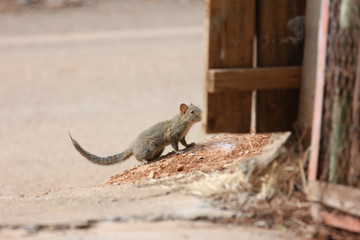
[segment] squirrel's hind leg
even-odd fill
[[[141,162],[150,162],[155,160],[160,157],[164,150],[164,148],[161,149],[157,151],[152,150],[145,148],[147,149],[141,149],[140,151],[136,152],[134,152],[134,154],[137,160]]]
[[[160,157],[164,150],[164,148],[162,149],[157,153],[155,154],[152,160],[155,160]]]

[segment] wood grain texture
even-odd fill
[[[360,155],[359,157],[360,149],[360,92],[360,64],[358,61],[356,77],[354,87],[352,106],[352,127],[350,128],[354,130],[350,133],[351,137],[350,155],[349,164],[349,171],[347,175],[347,180],[349,184],[354,187],[360,188]],[[359,48],[358,59],[360,59],[360,50]]]
[[[343,212],[356,216],[360,217],[360,204],[359,206],[360,198],[360,191],[359,189],[343,185],[331,184],[326,182],[316,181],[309,181],[309,187],[308,200],[319,203],[328,207],[334,208]]]
[[[321,135],[322,119],[322,114],[324,94],[325,69],[326,65],[327,39],[329,19],[329,1],[325,0],[321,0],[319,12],[319,24],[317,36],[318,41],[317,42],[316,63],[316,68],[315,93],[314,104],[311,138],[311,150],[309,162],[308,179],[311,180],[315,180],[322,176],[320,175],[324,168],[323,161],[319,161],[319,155]]]
[[[305,12],[305,0],[258,0],[257,16],[258,22],[257,26],[258,46],[257,58],[258,60],[258,67],[289,66],[293,66],[302,65],[303,44],[300,33],[301,27],[297,28],[291,27],[291,23],[301,25],[301,17]],[[286,131],[292,129],[292,125],[297,119],[298,108],[299,90],[266,90],[257,92],[257,108],[256,112],[257,118],[257,132],[267,132]]]
[[[299,104],[299,109],[297,121],[300,131],[307,131],[303,141],[304,146],[309,146],[310,144],[311,130],[313,118],[314,103],[315,93],[315,85],[317,70],[317,61],[318,45],[319,35],[318,37],[320,22],[320,13],[321,1],[320,0],[316,1],[307,1],[306,12],[306,22],[305,24],[306,30],[302,71],[303,71],[301,85],[300,89]]]
[[[209,69],[209,92],[236,90],[243,91],[259,90],[280,89],[297,89],[300,87],[301,77],[301,67],[272,67],[268,68],[245,68],[223,69]]]
[[[206,65],[205,88],[208,91],[208,81],[209,77],[206,70],[213,68],[240,68],[244,67],[248,68],[252,67],[253,61],[253,43],[255,28],[255,0],[229,0],[225,1],[219,0],[207,0],[207,18],[208,33],[206,54],[208,53]],[[251,91],[230,91],[226,92],[212,93],[205,92],[205,103],[207,107],[205,114],[205,128],[207,133],[218,132],[249,132],[250,128],[251,108]]]
[[[325,210],[321,210],[320,214],[322,217],[324,225],[325,224],[334,227],[344,229],[349,231],[354,232],[360,233],[360,219],[359,217],[355,217],[347,214],[344,214],[340,212],[333,212]]]

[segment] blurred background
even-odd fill
[[[202,106],[204,36],[205,30],[203,24],[205,13],[204,0],[21,0],[0,0],[0,164],[0,195],[19,195],[66,187],[80,187],[94,185],[105,181],[110,177],[138,163],[133,157],[125,163],[106,167],[91,164],[76,152],[69,139],[68,132],[86,149],[97,155],[108,155],[122,152],[141,131],[158,122],[171,118],[178,113],[180,102]],[[187,136],[188,142],[199,141],[205,137],[200,124],[196,124]]]

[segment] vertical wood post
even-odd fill
[[[303,33],[301,34],[301,22],[305,13],[305,0],[295,0],[291,1],[285,0],[276,0],[272,1],[264,0],[259,0],[258,11],[257,13],[259,21],[257,25],[258,53],[257,57],[258,61],[258,67],[287,66],[302,65],[303,43]],[[286,90],[266,90],[257,92],[257,132],[267,132],[282,131],[292,129],[292,124],[297,120],[299,89],[290,89]]]
[[[321,130],[323,99],[324,92],[325,70],[326,56],[327,38],[329,15],[329,5],[328,0],[321,0],[319,22],[317,47],[316,60],[316,73],[315,96],[313,114],[312,130],[311,139],[311,150],[309,166],[309,173],[308,175],[309,181],[313,181],[317,179],[319,150]]]
[[[208,92],[208,70],[216,68],[233,68],[252,67],[253,63],[253,43],[255,28],[255,0],[229,0],[225,1],[221,0],[206,0],[207,10],[207,24],[208,32],[206,48],[207,58],[205,73],[205,102],[207,109],[205,109],[205,128],[208,133],[217,132],[250,132],[251,108],[251,91],[234,91],[211,93]]]
[[[306,7],[306,12],[305,25],[306,29],[304,51],[303,63],[302,68],[302,77],[300,89],[299,103],[299,107],[297,123],[297,127],[301,133],[305,133],[303,141],[304,147],[308,147],[310,144],[312,123],[313,117],[313,109],[315,94],[315,85],[317,66],[316,62],[317,60],[318,38],[319,29],[320,9],[321,1],[307,0]]]
[[[348,175],[348,181],[349,185],[360,188],[360,172],[358,171],[360,168],[360,155],[359,157],[360,149],[360,131],[359,133],[360,125],[360,47],[358,51],[358,59],[356,76],[354,88],[354,92],[352,104],[352,122],[351,133],[350,131],[351,137],[350,156],[349,163],[350,167]],[[358,42],[359,46],[360,46],[360,39]]]

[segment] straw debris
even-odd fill
[[[306,199],[307,184],[305,170],[309,153],[309,150],[303,151],[299,150],[299,146],[297,140],[294,136],[288,136],[287,141],[272,154],[265,154],[267,158],[261,155],[257,157],[250,158],[245,161],[241,161],[234,168],[226,170],[222,172],[216,172],[207,175],[203,178],[189,185],[189,189],[192,193],[205,198],[209,198],[213,200],[213,204],[223,209],[230,209],[240,211],[235,221],[243,223],[256,224],[266,227],[282,226],[280,227],[286,230],[290,228],[296,231],[304,231],[309,232],[310,224],[312,222],[309,211],[309,205]]]

